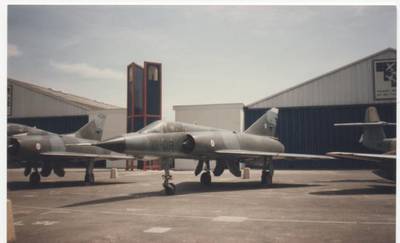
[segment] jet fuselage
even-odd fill
[[[226,149],[263,151],[270,152],[284,152],[284,146],[277,140],[271,137],[261,136],[256,135],[231,132],[223,130],[219,131],[177,132],[167,133],[131,133],[119,138],[107,140],[102,142],[97,145],[111,150],[137,156],[151,156],[196,159],[204,159],[213,160],[221,158],[215,151]]]

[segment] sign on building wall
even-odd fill
[[[388,60],[375,60],[373,63],[373,72],[374,92],[374,96],[375,100],[396,99],[396,59],[390,59]]]

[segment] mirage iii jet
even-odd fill
[[[93,143],[100,140],[102,136],[105,116],[100,114],[93,120],[89,122],[73,134],[58,134],[35,128],[23,125],[10,123],[8,127],[8,160],[18,163],[25,167],[24,176],[30,175],[29,180],[31,184],[39,184],[41,176],[46,177],[50,175],[52,171],[58,176],[62,177],[66,174],[64,168],[67,164],[82,163],[86,165],[85,182],[89,184],[94,184],[95,180],[93,170],[95,161],[126,159],[133,159],[133,157],[120,154],[102,148],[91,146],[82,147],[74,145],[81,143]],[[37,168],[41,168],[40,174]]]
[[[391,180],[396,180],[396,138],[387,138],[383,128],[385,126],[396,126],[396,123],[390,123],[383,121],[381,121],[376,108],[371,106],[366,109],[365,116],[365,122],[349,123],[337,123],[333,126],[344,127],[363,127],[363,133],[359,141],[363,144],[363,146],[374,151],[380,152],[384,154],[370,153],[340,152],[329,152],[327,155],[338,158],[343,158],[359,160],[373,161],[378,163],[379,169],[374,171],[375,174],[381,177]]]
[[[121,153],[129,154],[144,160],[155,157],[161,159],[161,164],[165,172],[163,185],[167,195],[175,194],[175,185],[169,182],[172,178],[169,172],[171,161],[175,158],[180,158],[198,160],[197,166],[195,170],[195,176],[199,175],[204,170],[200,179],[201,183],[207,185],[211,183],[210,160],[216,160],[216,166],[213,172],[214,176],[220,176],[226,167],[235,176],[240,177],[241,173],[239,162],[262,164],[262,170],[261,183],[265,185],[272,184],[273,170],[272,159],[333,159],[328,156],[284,153],[284,146],[278,139],[274,137],[278,116],[278,109],[272,108],[260,118],[245,131],[241,133],[215,128],[177,122],[155,121],[137,132],[126,134],[123,136],[103,141],[92,145],[94,145]]]

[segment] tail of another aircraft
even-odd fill
[[[94,119],[90,121],[73,134],[77,137],[80,138],[87,139],[100,141],[102,137],[103,133],[103,128],[106,116],[103,114],[98,114]]]
[[[245,133],[257,135],[268,136],[275,136],[276,129],[278,117],[279,110],[276,108],[271,108],[245,131]]]
[[[337,123],[333,125],[338,126],[356,126],[363,127],[363,133],[360,139],[360,141],[364,146],[372,149],[376,149],[378,143],[382,142],[386,137],[386,135],[384,131],[383,126],[394,126],[397,124],[381,121],[376,108],[371,106],[366,109],[365,116],[365,122],[361,123]]]

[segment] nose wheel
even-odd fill
[[[176,188],[175,184],[171,183],[163,183],[163,185],[166,195],[174,195],[176,191]]]
[[[168,175],[163,175],[163,179],[164,179],[163,185],[166,195],[174,195],[176,190],[176,187],[174,183],[171,183],[168,181],[172,179],[172,176]]]
[[[161,161],[164,169],[164,175],[162,175],[163,180],[163,184],[164,190],[166,195],[174,195],[176,191],[176,187],[175,184],[169,182],[171,179],[172,181],[172,176],[170,174],[170,163],[171,163],[170,159],[166,158]]]

